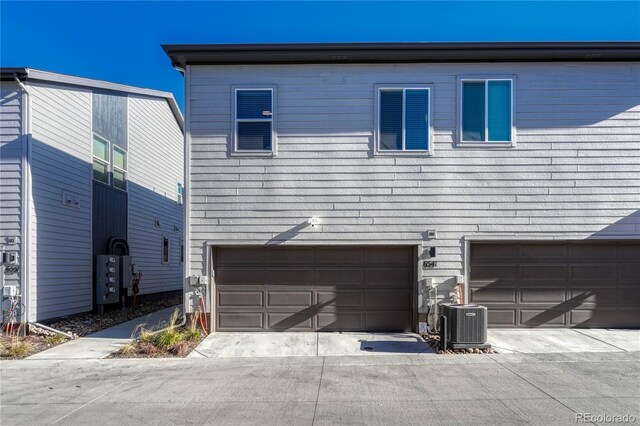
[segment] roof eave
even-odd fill
[[[561,61],[640,61],[640,42],[572,42],[554,43],[526,42],[509,43],[350,43],[296,44],[166,45],[162,46],[173,63],[183,68],[187,65],[272,64],[329,63],[379,63],[462,62],[538,62]]]

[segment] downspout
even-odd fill
[[[21,293],[23,306],[25,307],[21,320],[22,323],[29,323],[29,306],[30,272],[29,268],[30,258],[30,220],[31,176],[30,170],[31,158],[31,97],[27,86],[21,81],[16,72],[13,75],[16,82],[24,93],[27,102],[23,105],[22,118],[22,184],[21,192],[22,202],[21,215],[22,227],[20,252],[21,272]]]

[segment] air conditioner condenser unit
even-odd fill
[[[448,348],[455,349],[487,349],[491,347],[487,342],[487,308],[483,306],[472,304],[441,304],[442,313],[440,320],[440,337],[443,350]]]

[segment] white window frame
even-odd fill
[[[162,235],[161,244],[161,264],[166,265],[170,264],[170,259],[171,241],[169,237],[164,235]],[[165,260],[164,255],[164,243],[165,239],[167,242],[167,260]]]
[[[432,156],[434,152],[432,114],[433,84],[381,84],[375,86],[375,99],[374,124],[375,128],[374,155],[409,156],[414,156],[418,155],[425,156]],[[428,94],[428,103],[427,150],[407,150],[405,147],[406,142],[405,137],[406,90],[427,90]],[[380,132],[381,96],[382,91],[387,90],[399,90],[400,88],[403,93],[403,100],[402,111],[403,115],[402,124],[402,150],[389,150],[380,148],[380,143],[381,139]]]
[[[468,147],[514,147],[516,144],[516,138],[515,119],[514,115],[515,109],[515,76],[492,76],[488,77],[478,76],[460,76],[458,79],[458,124],[457,128],[458,134],[458,145]],[[488,89],[490,81],[509,81],[511,85],[510,98],[510,113],[510,130],[510,141],[489,141],[488,116],[488,104],[489,100]],[[485,115],[484,119],[485,125],[485,141],[467,141],[463,140],[463,119],[462,115],[463,111],[463,83],[484,83],[485,87]]]
[[[244,86],[232,86],[232,136],[232,145],[231,154],[243,156],[275,156],[277,152],[276,123],[276,86],[263,85],[257,86]],[[237,94],[241,91],[257,91],[256,90],[271,91],[271,118],[241,119],[237,118]],[[271,150],[243,150],[238,148],[238,122],[271,122]]]
[[[106,166],[107,174],[107,182],[102,181],[94,178],[93,173],[93,163],[92,164],[92,180],[103,184],[111,186],[111,179],[112,181],[111,172],[111,158],[112,154],[111,149],[112,144],[109,140],[93,132],[91,144],[93,162],[98,162]],[[95,155],[93,151],[93,139],[96,138],[105,143],[106,143],[107,147],[106,152],[108,157],[106,161]]]
[[[115,179],[111,176],[112,185],[111,185],[114,189],[119,190],[124,192],[128,192],[128,161],[129,163],[128,156],[128,151],[112,143],[112,149],[113,151],[117,150],[124,154],[125,164],[125,169],[120,168],[115,166],[113,159],[114,157],[113,153],[111,153],[111,172],[118,171],[124,174],[125,184],[125,188],[123,189],[115,186]]]

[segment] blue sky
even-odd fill
[[[480,41],[601,41],[640,40],[640,1],[535,1],[503,1],[343,2],[149,2],[34,2],[28,1],[12,2],[1,0],[0,5],[0,66],[26,66],[173,92],[182,106],[183,78],[172,68],[160,45],[174,43],[343,42]]]

